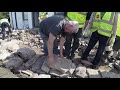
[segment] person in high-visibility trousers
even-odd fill
[[[86,61],[90,63],[89,64],[90,67],[94,69],[97,68],[98,68],[99,63],[101,60],[102,55],[105,49],[107,43],[110,37],[110,42],[111,40],[112,39],[114,35],[113,36],[114,32],[118,31],[117,30],[117,24],[118,20],[117,18],[118,14],[115,12],[94,12],[93,21],[92,20],[92,25],[91,30],[92,28],[92,33],[88,46],[85,51],[82,55],[81,60],[81,61],[84,65],[84,61]],[[90,62],[89,61],[88,59],[87,61],[87,58],[89,54],[89,53],[91,50],[95,45],[99,40],[99,45],[97,51],[97,52],[93,61]]]
[[[78,32],[74,33],[75,34],[70,34],[68,33],[66,37],[65,46],[64,56],[65,56],[69,59],[73,60],[75,55],[75,51],[78,49],[80,40],[81,40],[82,33],[82,29],[86,28],[86,27],[88,24],[88,22],[92,13],[93,12],[65,12],[64,15],[65,19],[69,21],[77,21],[79,24],[79,28]],[[74,40],[73,43],[73,45],[72,42],[72,38]],[[71,47],[71,43],[72,45]]]
[[[0,20],[0,25],[2,29],[2,38],[4,41],[5,37],[5,33],[6,33],[5,29],[7,26],[8,30],[7,33],[9,36],[12,32],[10,27],[10,23],[9,23],[8,19],[5,18]]]

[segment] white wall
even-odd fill
[[[22,12],[16,12],[16,16],[18,29],[23,29],[24,24],[23,26],[24,22],[23,24],[23,19],[22,15],[23,17]]]
[[[12,15],[13,27],[15,30],[17,28],[16,23],[15,16],[15,12],[11,12],[12,14],[10,15]]]
[[[14,12],[9,12],[9,14],[11,21],[10,20],[12,27],[16,29],[16,28],[20,29],[24,29],[23,28],[28,26],[30,29],[34,28],[33,25],[33,17],[32,12],[28,12],[28,20],[23,20],[23,12]],[[54,15],[54,12],[48,12],[48,16],[50,16]],[[15,13],[16,13],[16,20],[15,17]],[[40,15],[40,12],[39,13]],[[17,26],[16,27],[16,25],[17,25]]]
[[[34,28],[33,27],[33,23],[32,12],[28,12],[28,24],[30,29]]]
[[[13,27],[13,23],[12,16],[12,12],[9,12],[10,22],[12,29]]]
[[[53,14],[54,16],[54,12],[48,12],[48,17],[52,16]]]

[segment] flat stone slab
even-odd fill
[[[99,74],[98,70],[91,69],[87,68],[87,71],[89,78],[101,78],[100,74]]]

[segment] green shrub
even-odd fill
[[[0,12],[0,19],[7,18],[9,18],[9,12]]]

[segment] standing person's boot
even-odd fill
[[[72,61],[74,59],[75,55],[74,53],[71,53],[70,58]]]

